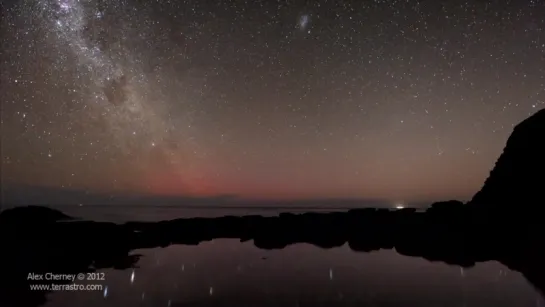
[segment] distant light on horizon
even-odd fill
[[[398,204],[394,207],[399,210],[400,209],[404,209],[405,207],[405,206],[401,204]]]

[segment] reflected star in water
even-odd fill
[[[161,269],[154,266],[155,261],[146,250],[134,271],[139,273],[139,281],[128,285],[133,268],[124,271],[106,270],[109,284],[116,289],[111,296],[108,290],[107,298],[102,298],[100,293],[90,296],[62,293],[52,294],[50,307],[58,306],[54,303],[64,300],[66,306],[94,307],[99,305],[118,306],[129,306],[139,301],[141,305],[160,306],[178,306],[190,304],[246,306],[249,299],[257,306],[262,304],[274,306],[290,305],[295,307],[297,300],[303,306],[326,302],[330,305],[344,306],[356,301],[368,306],[393,299],[397,302],[409,300],[416,306],[427,306],[431,299],[439,303],[447,301],[456,306],[536,306],[536,291],[525,282],[522,275],[494,262],[480,263],[471,269],[430,262],[421,258],[407,257],[385,250],[368,253],[355,253],[346,246],[338,249],[322,250],[314,246],[302,244],[269,253],[268,261],[260,261],[264,254],[253,245],[242,244],[240,249],[245,255],[228,247],[240,243],[236,240],[217,240],[215,245],[204,243],[198,246],[170,246],[157,254],[163,263]],[[198,260],[199,270],[188,270],[180,277],[181,258],[191,264]],[[315,259],[309,261],[300,257],[311,252],[315,253]],[[512,303],[492,304],[507,297]],[[254,262],[254,268],[247,271],[244,265]],[[235,271],[238,266],[244,269],[245,274]],[[215,254],[223,256],[219,263]],[[310,288],[313,292],[310,297],[306,296]]]

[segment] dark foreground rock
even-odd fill
[[[542,224],[509,224],[507,220],[504,228],[497,228],[495,223],[477,221],[470,210],[456,203],[433,206],[425,213],[409,209],[392,211],[367,209],[350,211],[345,213],[316,213],[296,214],[284,213],[276,217],[264,217],[258,216],[180,219],[155,223],[133,222],[120,224],[79,221],[60,221],[41,225],[39,229],[18,223],[0,223],[0,240],[2,273],[0,277],[0,306],[39,306],[45,302],[47,292],[29,291],[28,273],[77,273],[104,268],[124,269],[135,266],[140,256],[130,254],[136,249],[163,247],[173,244],[195,245],[205,241],[223,238],[235,238],[243,241],[252,240],[259,249],[281,249],[291,244],[308,243],[323,248],[333,248],[348,244],[355,252],[368,252],[381,249],[395,249],[399,254],[468,267],[480,261],[497,260],[512,269],[522,272],[526,278],[540,290],[545,292],[545,250],[542,241],[545,228]],[[5,211],[0,216],[10,216],[11,212]]]
[[[508,140],[503,152],[499,158],[481,190],[473,197],[471,204],[478,208],[497,211],[502,210],[512,213],[531,215],[545,212],[545,159],[545,108],[517,125]]]
[[[57,210],[46,207],[38,206],[28,206],[24,207],[16,207],[9,210],[3,211],[0,215],[0,225],[9,223],[12,224],[22,224],[26,225],[50,223],[63,220],[68,220],[72,219],[72,218]]]

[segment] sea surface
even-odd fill
[[[268,206],[258,207],[238,206],[220,207],[186,206],[182,207],[176,206],[162,206],[128,205],[115,206],[101,205],[79,206],[69,205],[60,205],[51,207],[61,211],[70,216],[88,220],[122,223],[129,221],[159,221],[170,220],[180,218],[191,218],[195,217],[212,218],[220,217],[229,215],[234,216],[256,215],[267,216],[275,216],[283,212],[299,213],[312,212],[345,212],[353,208],[335,207],[272,207]],[[418,209],[423,211],[424,209]]]
[[[85,282],[97,285],[96,291],[60,291],[49,294],[46,306],[79,306],[83,307],[108,306],[161,306],[165,307],[184,306],[260,306],[404,306],[482,307],[486,306],[505,307],[545,306],[543,297],[521,274],[510,270],[498,262],[486,262],[469,269],[397,254],[394,250],[384,250],[366,253],[352,251],[347,245],[331,249],[323,249],[307,244],[293,245],[281,250],[262,250],[255,247],[252,241],[242,243],[232,239],[220,239],[194,246],[175,245],[164,248],[133,251],[142,255],[137,268],[124,270],[103,269],[103,280]],[[85,207],[58,207],[67,214],[87,219],[117,222],[141,220],[162,220],[185,217],[214,217],[228,215],[247,215],[251,214],[274,215],[280,212],[337,211],[342,209],[303,209],[289,210],[285,208],[190,208],[133,206],[129,207]]]

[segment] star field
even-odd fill
[[[468,198],[480,187],[498,157],[514,125],[545,106],[545,3],[541,1],[359,1],[185,1],[11,0],[3,4],[1,30],[2,175],[5,182],[116,192],[191,195],[235,194],[244,197],[274,198],[295,197],[351,197],[388,199],[398,201]]]

